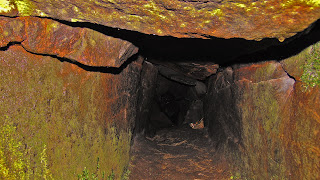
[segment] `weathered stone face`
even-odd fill
[[[226,38],[241,38],[259,40],[265,38],[277,38],[281,41],[305,29],[320,17],[320,4],[318,0],[269,0],[265,1],[261,0],[238,0],[234,1],[222,0],[198,1],[161,0],[144,1],[146,0],[130,1],[116,0],[88,1],[56,0],[52,1],[16,0],[12,1],[6,0],[1,0],[0,14],[10,16],[34,16],[49,17],[74,22],[88,22],[95,23],[111,27],[137,31],[148,34],[167,35],[178,37],[189,37],[206,38],[212,36]]]
[[[0,93],[1,101],[0,117],[1,123],[1,133],[8,133],[8,127],[10,133],[5,135],[16,139],[16,149],[5,149],[5,153],[18,153],[12,160],[1,157],[2,166],[11,167],[10,163],[21,162],[21,169],[9,168],[8,174],[0,174],[1,178],[13,178],[18,179],[28,176],[38,179],[49,175],[59,179],[75,179],[86,166],[89,171],[95,172],[98,157],[100,166],[104,170],[98,173],[102,176],[103,171],[108,174],[113,170],[118,178],[122,175],[128,163],[131,134],[136,114],[137,85],[140,79],[141,61],[121,66],[129,57],[136,53],[138,49],[129,42],[111,37],[87,28],[74,28],[49,19],[44,19],[32,17],[20,17],[14,18],[0,17],[0,35],[1,89]],[[1,139],[1,145],[12,145],[8,139]],[[116,70],[109,67],[122,67]],[[44,157],[45,162],[46,166],[42,165]],[[116,150],[120,147],[121,151]]]
[[[131,136],[136,116],[137,95],[142,59],[132,63],[137,58],[124,62],[138,51],[137,47],[127,41],[111,37],[88,28],[72,27],[53,20],[34,17],[0,17],[0,60],[1,64],[0,101],[0,122],[1,168],[0,179],[40,179],[51,177],[59,179],[74,179],[83,172],[84,168],[100,177],[105,173],[108,176],[114,174],[116,178],[120,178],[125,172],[128,164]],[[101,169],[97,171],[97,160]]]
[[[156,89],[156,82],[158,74],[158,70],[157,67],[152,64],[148,62],[144,62],[142,68],[141,75],[141,79],[139,89],[139,96],[137,100],[137,115],[135,125],[135,133],[140,133],[144,131],[149,131],[148,122],[149,124],[149,119],[151,111],[151,108]]]
[[[111,37],[87,28],[73,27],[65,25],[53,20],[30,17],[22,17],[14,18],[0,17],[0,47],[7,46],[9,42],[20,43],[28,51],[37,54],[55,56],[61,58],[65,58],[71,61],[78,62],[87,66],[97,66],[120,67],[127,59],[138,51],[137,47],[127,41]]]
[[[1,157],[1,165],[9,168],[9,174],[0,174],[5,179],[16,173],[16,179],[23,179],[23,174],[17,174],[28,169],[25,175],[29,175],[31,178],[40,179],[50,175],[57,179],[77,179],[77,174],[81,174],[85,167],[91,172],[96,172],[98,158],[101,171],[97,172],[101,178],[104,171],[108,175],[114,172],[117,178],[121,177],[129,161],[129,152],[131,137],[131,133],[136,115],[137,86],[140,76],[141,62],[133,62],[119,74],[89,72],[71,63],[63,62],[51,57],[31,54],[27,52],[19,45],[15,45],[4,51],[0,51],[0,77],[0,115],[0,125],[1,134],[8,133],[5,127],[13,127],[17,129],[8,135],[14,138],[18,145],[11,149],[4,149],[5,153],[22,152],[21,157],[12,156],[8,160],[6,155]],[[13,171],[18,169],[10,166],[10,162],[15,163],[22,162],[22,171]],[[13,144],[4,138],[0,140],[2,148]],[[43,157],[44,158],[46,165],[43,165]]]
[[[320,164],[319,153],[319,141],[320,137],[319,130],[320,126],[319,105],[319,99],[320,95],[319,86],[312,86],[317,82],[314,78],[320,78],[317,74],[319,66],[319,43],[311,46],[297,55],[278,62],[274,61],[230,67],[210,78],[209,85],[209,91],[205,105],[206,119],[210,134],[213,140],[221,147],[225,145],[232,149],[227,151],[231,152],[231,158],[236,169],[240,170],[242,177],[252,179],[281,179],[285,178],[302,179],[318,179],[320,174],[319,169]],[[313,77],[312,83],[306,82],[303,74]],[[314,66],[310,69],[310,63]],[[310,58],[314,58],[311,62]]]

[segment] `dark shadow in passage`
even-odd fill
[[[21,44],[21,42],[17,42],[16,41],[12,42],[9,42],[6,46],[2,47],[0,47],[0,51],[5,51],[9,49],[11,45],[12,46],[15,45],[19,44],[17,45]]]
[[[320,41],[320,20],[317,21],[304,31],[292,37],[287,39],[283,42],[280,42],[276,39],[264,39],[260,41],[247,40],[238,38],[227,39],[212,37],[208,37],[211,39],[179,38],[164,36],[149,35],[133,31],[109,27],[97,24],[86,22],[71,22],[62,20],[52,19],[62,23],[74,27],[79,27],[92,29],[106,35],[129,41],[141,49],[138,51],[145,57],[152,59],[156,59],[164,61],[177,62],[212,62],[224,65],[227,65],[236,62],[253,62],[269,60],[277,60],[286,58],[297,54],[307,47],[319,41]]]
[[[139,54],[149,59],[154,59],[159,61],[182,62],[213,62],[225,66],[236,63],[241,63],[256,62],[270,60],[280,60],[297,54],[307,47],[319,41],[320,41],[320,20],[313,23],[310,27],[294,36],[285,40],[284,42],[280,42],[276,39],[267,38],[260,41],[247,40],[238,38],[227,39],[212,37],[207,37],[211,39],[179,38],[164,36],[160,36],[144,34],[139,32],[109,27],[103,25],[86,22],[72,22],[50,18],[48,18],[72,27],[88,28],[99,32],[111,37],[123,39],[128,41],[139,47]],[[120,73],[117,70],[110,68],[106,71],[106,67],[89,67],[79,64],[77,64],[85,69],[93,70],[94,69],[101,72],[115,71],[115,73]],[[5,47],[0,49],[5,51]]]
[[[66,62],[77,65],[79,67],[87,71],[94,72],[106,73],[115,74],[119,74],[132,62],[138,59],[139,54],[135,54],[128,59],[119,67],[115,67],[97,66],[91,66],[85,65],[81,63],[74,61],[69,60],[71,59],[56,57],[59,61],[64,62]]]
[[[262,61],[275,60],[277,61],[285,59],[298,54],[306,48],[320,41],[320,20],[319,20],[309,27],[309,28],[284,42],[284,44],[277,45],[275,46],[271,46],[265,49],[256,52],[251,54],[248,54],[241,56],[236,60],[232,62],[232,64],[237,63],[248,63],[255,62],[258,60]],[[231,65],[231,63],[226,63],[225,66],[227,66]]]

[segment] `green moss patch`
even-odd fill
[[[303,67],[303,73],[301,77],[301,79],[305,84],[305,86],[306,88],[315,86],[320,85],[320,43],[313,45],[309,54],[307,55],[306,62]]]
[[[242,121],[242,135],[244,152],[232,158],[236,159],[235,168],[239,169],[241,173],[241,177],[246,177],[250,179],[280,179],[284,177],[284,172],[285,170],[283,152],[284,150],[281,144],[279,128],[280,129],[281,118],[279,117],[280,111],[279,105],[276,96],[276,92],[273,86],[269,81],[249,85],[249,89],[244,90],[244,94],[239,102],[239,107],[241,107]]]
[[[5,117],[1,117],[0,132],[0,179],[30,179],[34,178],[39,179],[53,179],[50,170],[48,169],[47,162],[46,145],[44,145],[43,149],[39,157],[41,159],[34,160],[34,156],[30,153],[30,149],[24,147],[23,141],[23,137],[17,133],[16,127],[13,122],[8,116],[3,116]],[[36,167],[32,169],[31,164],[37,161],[41,163],[36,166]]]

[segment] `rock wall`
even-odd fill
[[[135,133],[141,133],[150,130],[147,128],[148,126],[151,110],[151,108],[155,94],[156,90],[156,83],[158,75],[158,68],[152,64],[148,62],[144,61],[142,68],[140,85],[139,92],[138,101],[137,116],[135,124]]]
[[[123,52],[128,57],[132,55],[127,42],[109,37],[87,29],[67,27],[51,20],[42,20],[38,18],[0,18],[1,25],[0,72],[0,160],[0,179],[75,179],[92,173],[100,179],[104,177],[124,178],[129,160],[129,153],[132,130],[136,116],[137,94],[142,60],[134,56],[118,69],[104,66],[120,66],[125,59],[121,59]],[[104,42],[102,46],[97,45]]]
[[[210,78],[207,100],[205,104],[206,121],[210,135],[214,143],[229,156],[234,168],[234,174],[241,174],[241,178],[256,179],[319,179],[320,169],[319,151],[320,147],[320,117],[319,113],[320,93],[319,84],[320,42],[304,50],[297,55],[281,61],[272,61],[253,64],[236,65],[229,67]]]

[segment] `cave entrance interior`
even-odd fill
[[[193,124],[201,123],[203,120],[203,99],[205,96],[206,90],[206,86],[204,82],[185,77],[185,76],[177,74],[170,74],[171,70],[160,66],[158,66],[159,71],[155,85],[155,89],[154,96],[151,101],[150,108],[150,113],[147,119],[146,134],[150,136],[154,136],[157,130],[174,126],[177,127],[181,127],[187,124],[192,126],[195,128]]]
[[[320,39],[320,22],[319,20],[304,31],[299,33],[281,43],[276,39],[264,39],[260,41],[252,41],[241,39],[225,39],[210,37],[208,40],[202,39],[163,37],[141,34],[129,31],[122,34],[114,32],[116,36],[120,37],[131,42],[139,47],[139,55],[143,56],[147,62],[151,63],[158,68],[158,74],[155,91],[150,106],[150,112],[145,123],[139,124],[141,121],[137,119],[135,133],[144,132],[148,136],[154,136],[157,130],[174,126],[177,127],[183,127],[188,126],[192,123],[198,123],[201,119],[206,127],[203,108],[207,89],[207,84],[209,77],[226,68],[238,64],[254,63],[271,60],[281,60],[297,54],[307,47],[319,41]],[[203,68],[206,64],[216,68],[215,71],[208,74],[207,69]],[[186,63],[190,71],[185,68]],[[113,33],[112,29],[108,34]]]
[[[78,23],[56,20],[59,22],[74,27],[84,27],[89,28],[109,36],[129,41],[139,48],[139,53],[146,61],[158,67],[159,74],[156,83],[158,86],[152,99],[154,107],[150,106],[152,110],[159,111],[167,116],[163,122],[158,125],[155,122],[156,128],[168,127],[173,125],[179,127],[194,121],[203,115],[185,120],[181,118],[186,115],[192,106],[197,107],[196,101],[200,102],[198,106],[205,105],[202,100],[207,94],[197,94],[202,90],[203,92],[208,81],[209,76],[214,76],[216,72],[209,75],[201,73],[196,74],[190,78],[190,76],[176,76],[170,72],[170,69],[176,72],[177,68],[171,67],[178,67],[182,64],[186,64],[190,65],[195,64],[206,65],[210,64],[216,67],[217,72],[227,67],[231,67],[236,64],[240,64],[255,63],[272,60],[279,61],[297,54],[306,48],[320,40],[320,19],[301,32],[292,37],[280,42],[276,39],[263,39],[259,41],[241,39],[237,38],[227,39],[212,37],[206,39],[180,38],[150,35],[123,29],[113,28],[86,22]],[[100,69],[97,67],[88,67],[77,63],[77,65],[89,71],[95,71],[118,74],[131,62],[135,60],[136,56],[126,61],[120,68],[104,68]],[[148,117],[138,117],[134,128],[134,135],[143,132],[147,132],[151,129],[149,122],[140,120],[139,118],[150,118]],[[199,107],[194,112],[202,113]],[[189,66],[191,70],[197,66]],[[206,120],[204,117],[204,126],[206,126]],[[195,90],[202,85],[202,88],[198,88],[198,92]],[[164,70],[160,69],[165,66]],[[209,113],[204,111],[203,114]],[[220,122],[213,122],[213,124],[218,123]]]
[[[203,105],[203,98],[205,98],[205,94],[200,95],[195,91],[195,87],[206,86],[209,76],[205,74],[196,74],[191,79],[186,76],[176,76],[170,72],[170,68],[174,71],[178,69],[170,67],[178,67],[182,64],[195,64],[206,65],[210,64],[217,65],[217,71],[236,64],[241,64],[254,63],[273,60],[281,60],[297,54],[306,48],[320,40],[320,19],[303,31],[298,33],[294,36],[285,40],[284,42],[280,42],[276,39],[263,39],[259,41],[241,39],[237,38],[227,39],[212,37],[206,39],[179,38],[164,36],[149,35],[123,29],[113,28],[86,22],[77,23],[60,20],[56,21],[74,27],[84,27],[89,28],[109,36],[122,39],[130,42],[139,48],[139,53],[146,61],[151,63],[158,67],[165,67],[164,71],[159,70],[159,77],[157,82],[158,86],[152,99],[153,105],[150,109],[166,116],[163,121],[157,125],[156,121],[151,121],[155,124],[150,127],[150,121],[145,121],[142,120],[150,117],[141,116],[137,116],[133,133],[138,134],[142,132],[147,132],[153,134],[152,126],[156,127],[155,129],[174,125],[178,127],[193,121],[200,118],[196,117],[185,120],[181,118],[189,112],[195,116],[189,108],[195,106],[195,112],[202,113],[198,106]],[[119,68],[105,68],[91,67],[80,64],[76,64],[88,71],[97,71],[107,73],[119,74],[130,62],[134,61],[137,55],[128,60]],[[206,126],[206,120],[204,117],[204,126]],[[211,122],[214,124],[219,124],[219,122]],[[189,66],[191,69],[197,66]],[[216,72],[209,75],[214,76]],[[200,105],[197,106],[197,99]],[[226,135],[217,135],[221,137]],[[204,114],[209,113],[204,111]]]

